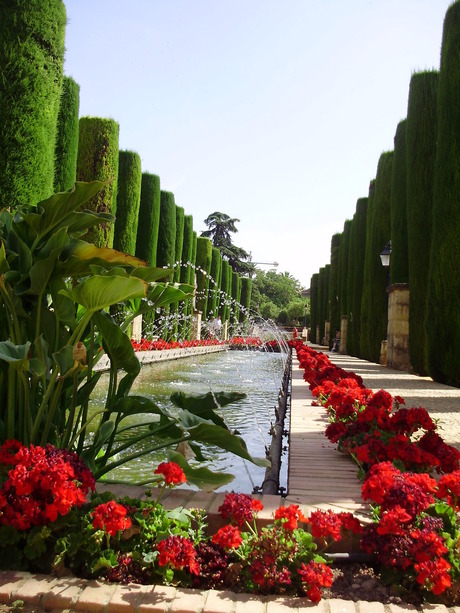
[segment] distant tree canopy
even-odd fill
[[[310,310],[309,300],[301,295],[303,289],[299,281],[287,272],[281,273],[271,270],[267,272],[256,270],[253,279],[251,302],[251,310],[260,314],[263,318],[274,320],[284,325],[303,326],[306,322],[309,326]]]
[[[241,220],[236,218],[232,218],[226,214],[219,212],[214,212],[207,217],[204,221],[209,230],[202,232],[201,236],[210,239],[214,247],[218,248],[221,253],[223,259],[228,261],[233,271],[240,273],[238,274],[252,273],[254,269],[254,265],[250,261],[250,254],[243,249],[233,244],[231,234],[238,231],[235,224]]]

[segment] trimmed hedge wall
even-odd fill
[[[350,234],[349,265],[349,270],[347,288],[348,301],[350,314],[349,317],[347,331],[347,342],[346,351],[352,355],[359,356],[360,352],[361,320],[361,307],[363,284],[363,278],[366,236],[366,229],[368,198],[364,197],[357,200],[355,215],[354,213]]]
[[[196,307],[198,311],[202,311],[203,319],[206,317],[208,296],[209,280],[212,256],[212,243],[210,239],[201,236],[197,237],[196,260]]]
[[[183,264],[180,269],[180,283],[193,284],[191,262],[192,264],[193,242],[193,215],[184,215],[183,245],[182,252],[182,260]]]
[[[390,238],[391,178],[392,174],[393,150],[381,154],[378,164],[371,210],[368,209],[368,218],[364,276],[362,311],[362,336],[364,343],[363,355],[367,360],[379,363],[381,341],[387,338],[387,302],[388,270],[381,265],[380,254]]]
[[[331,241],[330,273],[329,292],[330,315],[331,329],[331,337],[330,348],[332,345],[332,339],[335,334],[336,330],[340,330],[339,290],[339,252],[342,235],[341,233],[337,233],[332,236]]]
[[[184,237],[184,216],[185,218],[184,208],[176,205],[176,228],[175,251],[175,262],[177,265],[175,269],[174,278],[174,282],[178,283],[180,282]]]
[[[163,267],[172,268],[175,262],[176,222],[176,208],[174,196],[171,192],[161,190],[160,195],[160,212],[158,238],[157,246],[156,263],[156,267]]]
[[[115,120],[92,117],[82,117],[79,122],[79,142],[77,164],[77,181],[91,181],[96,180],[108,182],[108,185],[95,195],[85,204],[85,208],[100,213],[106,213],[116,216],[116,207],[118,172],[119,140],[119,125]],[[99,247],[113,247],[114,222],[106,222],[90,229],[84,238]]]
[[[219,313],[220,313],[222,322],[229,320],[230,310],[231,292],[232,274],[232,270],[230,265],[227,260],[223,260],[222,263],[221,290],[223,292],[223,296],[220,305]]]
[[[312,343],[318,343],[316,332],[316,328],[319,322],[318,315],[318,304],[319,282],[319,273],[314,273],[311,278],[310,287],[310,316],[311,326],[310,339]]]
[[[248,322],[252,290],[252,279],[248,277],[241,277],[241,294],[240,301],[242,308],[240,311],[240,317],[239,315],[240,323],[244,323],[244,328],[246,328],[246,323]],[[244,333],[246,333],[246,329],[244,329]]]
[[[209,318],[212,314],[215,318],[218,314],[219,308],[219,295],[222,272],[222,258],[220,250],[216,247],[212,247],[212,253],[210,273],[209,293],[207,307],[207,315]]]
[[[130,151],[119,151],[118,189],[117,198],[116,217],[114,233],[113,247],[117,250],[130,255],[135,255],[140,202],[142,175],[141,166],[141,158],[136,152]]]
[[[398,123],[394,139],[394,156],[392,169],[391,192],[391,237],[392,247],[391,252],[390,283],[409,283],[408,258],[407,201],[406,190],[407,190],[406,167],[406,119]]]
[[[350,232],[351,230],[351,220],[347,220],[344,222],[344,226],[339,252],[339,303],[340,317],[344,316],[348,316],[349,310],[348,303],[347,284],[349,257]]]
[[[448,8],[445,17],[442,41],[438,96],[437,132],[437,148],[435,160],[435,175],[433,201],[433,223],[430,258],[428,302],[426,323],[427,331],[427,352],[429,373],[435,380],[451,385],[460,386],[460,311],[459,307],[460,287],[460,258],[458,244],[460,233],[460,37],[460,2],[456,2]]]
[[[360,327],[361,331],[360,340],[360,356],[366,360],[370,359],[371,349],[371,329],[370,331],[372,315],[370,300],[371,300],[370,293],[367,288],[371,282],[370,278],[372,273],[371,263],[372,259],[371,255],[372,251],[371,247],[372,221],[374,210],[375,184],[375,178],[370,183],[369,187],[366,226],[366,236],[364,260],[363,273],[363,284],[361,290],[361,314]]]
[[[427,316],[428,270],[429,270],[431,238],[432,232],[434,168],[436,148],[437,122],[437,96],[439,76],[439,71],[428,71],[413,74],[410,83],[406,132],[407,180],[408,265],[410,286],[409,307],[409,350],[411,367],[420,375],[428,375],[427,356],[427,347],[425,321]]]
[[[26,203],[34,204],[50,196],[54,190],[55,144],[63,74],[66,12],[63,0],[16,0],[12,2],[2,2],[0,9],[0,64],[1,68],[0,93],[0,207],[14,207]]]
[[[231,322],[237,324],[239,321],[240,308],[241,294],[241,279],[238,273],[232,270],[232,278],[231,295],[233,300],[230,312],[230,318]]]
[[[55,150],[54,192],[66,191],[74,186],[76,180],[78,147],[79,121],[79,101],[80,87],[72,78],[64,75],[63,80],[57,124],[57,132]]]
[[[138,222],[137,230],[135,255],[146,262],[150,266],[156,266],[156,260],[160,212],[160,178],[156,175],[148,173],[143,173],[141,180],[141,191]]]

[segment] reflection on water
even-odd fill
[[[174,408],[169,398],[172,393],[181,391],[187,394],[200,395],[210,392],[237,391],[246,393],[248,397],[218,411],[231,431],[237,430],[245,441],[251,456],[265,458],[265,450],[271,443],[270,425],[275,422],[274,411],[282,381],[284,366],[282,354],[256,351],[224,351],[215,353],[143,366],[131,393],[150,397],[161,407]],[[234,474],[236,479],[222,489],[251,493],[255,486],[261,486],[265,475],[265,469],[211,446],[205,446],[203,451],[210,469]],[[107,476],[111,479],[120,479],[130,482],[148,479],[158,464],[166,459],[165,451],[144,456],[116,469]],[[104,402],[108,381],[108,375],[103,375],[93,396],[92,409],[101,408]],[[139,448],[134,447],[124,453],[129,454]],[[135,419],[146,422],[145,415]]]

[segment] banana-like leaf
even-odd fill
[[[111,306],[116,303],[136,297],[145,296],[147,292],[148,285],[140,279],[97,275],[88,278],[82,283],[71,290],[61,290],[60,293],[81,305],[90,312],[94,312]]]
[[[206,467],[192,468],[182,454],[172,451],[168,451],[168,460],[176,463],[181,467],[185,474],[187,479],[187,482],[195,485],[200,489],[206,491],[211,491],[229,483],[235,479],[234,475],[227,473],[214,472]]]
[[[9,270],[9,265],[6,256],[5,247],[3,241],[1,242],[0,251],[0,275],[2,275],[7,271]]]
[[[93,316],[94,321],[102,335],[103,346],[111,361],[113,369],[122,369],[130,375],[136,377],[140,371],[140,364],[138,359],[135,354],[133,347],[129,338],[112,319],[96,311]]]
[[[29,341],[27,343],[20,345],[14,345],[11,341],[8,340],[0,342],[0,359],[6,361],[15,368],[19,369],[28,370],[29,366],[29,361],[28,357],[31,344]]]
[[[170,396],[171,401],[178,407],[185,409],[191,413],[204,419],[209,420],[222,427],[227,428],[226,424],[223,418],[213,410],[216,408],[222,407],[233,403],[246,397],[246,393],[232,392],[210,392],[200,395],[187,395],[183,392],[176,392]]]
[[[76,310],[74,301],[67,296],[61,294],[60,290],[66,290],[66,286],[63,279],[58,276],[50,279],[49,287],[52,298],[54,311],[58,320],[65,325],[67,325],[73,330],[76,325]]]
[[[190,428],[188,433],[191,440],[214,445],[231,452],[240,457],[262,467],[266,467],[270,466],[270,462],[266,459],[258,458],[253,458],[249,453],[243,439],[216,425],[207,423],[202,423],[194,427]]]
[[[136,269],[132,272],[132,276],[138,277],[149,283],[155,282],[161,279],[165,279],[174,273],[174,269],[168,269],[164,268],[152,267],[144,266],[146,267]]]

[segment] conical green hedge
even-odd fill
[[[450,6],[445,15],[442,44],[438,96],[438,108],[437,123],[438,127],[435,166],[433,205],[433,224],[430,257],[428,303],[426,324],[427,330],[427,353],[429,374],[437,381],[460,387],[460,311],[459,307],[460,287],[460,252],[459,248],[460,224],[460,25],[460,2],[457,1]]]
[[[119,142],[119,126],[117,122],[111,119],[91,117],[82,117],[79,122],[79,140],[77,164],[77,181],[92,181],[96,180],[108,182],[107,186],[90,199],[84,206],[88,209],[100,213],[106,213],[116,216],[116,207],[118,172]],[[114,222],[107,222],[93,228],[86,234],[85,239],[99,247],[113,247]]]
[[[199,236],[201,237],[197,237],[196,260],[196,308],[203,314],[203,318],[206,318],[208,297],[209,279],[212,256],[212,243],[208,238]]]
[[[183,247],[184,237],[184,217],[185,215],[184,208],[176,205],[176,229],[175,252],[175,262],[177,265],[175,269],[174,279],[175,283],[180,281],[182,258]]]
[[[366,229],[368,197],[358,199],[355,213],[353,217],[350,235],[349,264],[349,270],[347,288],[349,311],[349,315],[347,333],[347,352],[355,356],[360,356],[361,316],[361,308],[364,264],[366,237]]]
[[[427,348],[425,322],[427,315],[428,274],[429,266],[432,229],[433,203],[434,166],[436,148],[437,120],[437,99],[439,71],[428,71],[413,74],[410,82],[406,131],[408,258],[408,263],[410,286],[409,317],[409,349],[411,366],[418,374],[428,375],[426,346]]]
[[[407,190],[406,165],[406,119],[398,123],[394,139],[394,156],[392,169],[391,192],[391,237],[392,245],[391,254],[390,283],[409,283],[408,258],[408,238],[407,215],[407,198],[406,194]]]
[[[135,256],[147,262],[148,266],[156,266],[156,261],[160,212],[160,178],[156,175],[148,173],[143,173],[141,181],[141,192],[136,242],[136,247]]]
[[[223,260],[222,263],[221,288],[222,294],[222,299],[220,305],[219,313],[220,313],[222,322],[229,320],[230,312],[231,294],[232,272],[231,266],[227,260]]]
[[[55,150],[55,164],[54,187],[55,192],[65,191],[71,188],[74,184],[76,180],[78,147],[79,121],[79,97],[80,87],[72,78],[64,75],[63,79],[59,110],[57,125],[57,132]]]
[[[252,287],[252,279],[248,277],[241,277],[241,294],[240,301],[241,305],[240,316],[240,323],[247,324],[249,316],[250,305],[251,301]],[[246,333],[246,329],[244,329],[244,333]]]
[[[135,255],[140,202],[142,177],[141,162],[141,158],[136,152],[130,151],[119,151],[118,186],[116,216],[113,245],[114,249],[130,255]]]
[[[351,232],[351,220],[346,220],[345,222],[340,245],[338,262],[339,268],[339,303],[340,317],[344,316],[348,316],[349,309],[348,304],[347,283],[349,260],[350,230]]]
[[[0,207],[15,207],[21,204],[34,204],[50,196],[54,190],[54,176],[55,144],[63,74],[66,12],[63,0],[16,0],[8,2],[4,0],[0,5],[0,201]]]
[[[212,247],[212,253],[210,275],[209,291],[207,307],[207,317],[214,316],[215,318],[218,314],[218,307],[220,287],[222,272],[222,258],[220,250],[216,247]]]
[[[319,322],[319,315],[318,311],[319,303],[318,299],[319,287],[319,273],[314,273],[311,278],[310,287],[310,308],[311,312],[310,314],[311,326],[310,339],[312,343],[318,343],[322,339],[317,339],[316,329]]]
[[[340,329],[339,289],[339,255],[340,243],[342,235],[341,233],[337,233],[332,236],[331,242],[330,271],[329,295],[331,330],[331,337],[335,336],[335,331]]]
[[[182,263],[180,275],[180,283],[193,284],[193,280],[191,275],[192,265],[191,267],[193,248],[193,215],[185,215],[184,218],[183,244],[182,255]]]
[[[176,222],[176,208],[174,196],[171,192],[161,190],[160,195],[160,213],[156,260],[156,266],[163,267],[172,268],[175,261]]]

